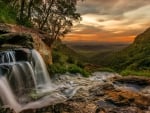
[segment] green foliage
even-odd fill
[[[82,68],[81,68],[74,64],[67,65],[53,64],[49,66],[48,65],[48,70],[50,74],[63,74],[67,72],[74,74],[80,73],[81,74],[85,77],[87,77],[91,74],[85,70]]]
[[[71,27],[73,26],[73,22],[76,21],[76,22],[81,20],[80,14],[78,13],[77,12],[76,8],[78,0],[46,0],[45,2],[42,0],[0,0],[0,22],[6,23],[10,23],[22,25],[29,27],[32,27],[37,28],[46,32],[51,35],[47,37],[46,37],[45,41],[47,45],[51,46],[55,40],[56,40],[61,37],[64,37],[64,35],[71,31]]]
[[[68,64],[75,64],[82,68],[84,68],[84,63],[83,65],[82,59],[79,59],[83,57],[75,51],[64,44],[61,44],[63,43],[59,40],[57,41],[53,44],[53,49],[52,53],[53,59],[53,63]]]
[[[67,69],[65,65],[63,65],[56,63],[58,64],[53,64],[48,66],[48,69],[49,73],[53,75],[54,74],[63,74],[67,72]]]
[[[112,68],[116,71],[118,72],[122,72],[123,75],[131,74],[140,75],[144,75],[148,76],[149,75],[150,67],[150,29],[147,29],[145,32],[136,37],[136,38],[133,44],[132,44],[128,47],[119,52],[116,53],[110,56],[106,61],[109,62],[107,66],[111,67]]]
[[[70,65],[68,68],[68,72],[76,74],[74,73],[81,73],[82,69],[76,65],[74,64]]]
[[[85,77],[87,77],[91,74],[85,70],[82,68],[81,68],[74,64],[67,65],[53,64],[51,65],[49,65],[48,68],[49,73],[53,75],[56,74],[63,74],[67,72],[74,74],[80,73],[81,74]]]
[[[54,41],[61,37],[62,37],[69,32],[70,32],[72,25],[73,27],[73,22],[82,20],[81,19],[79,12],[78,14],[76,8],[78,0],[45,0],[47,1],[39,0],[0,0],[1,8],[0,14],[4,16],[2,16],[0,17],[1,21],[8,22],[10,21],[12,24],[12,20],[15,19],[10,17],[14,16],[16,21],[17,18],[17,24],[20,24],[28,27],[32,27],[37,28],[46,32],[50,34],[52,36],[47,37],[47,43],[50,47]],[[15,9],[16,12],[15,15],[11,12]]]
[[[140,71],[128,70],[123,70],[120,74],[124,76],[132,75],[135,76],[145,76],[150,77],[150,71],[145,70],[147,71],[142,70],[144,71]]]
[[[58,41],[54,43],[53,48],[52,57],[53,55],[53,65],[49,66],[48,67],[49,72],[52,74],[62,74],[68,72],[74,74],[79,73],[83,75],[85,77],[87,77],[91,74],[84,69],[84,64],[81,62],[79,60],[80,55],[75,52],[75,51],[68,47],[59,40]]]
[[[14,9],[10,6],[9,6],[1,0],[0,1],[0,22],[4,23],[8,23],[15,24],[16,22],[16,17],[17,13],[16,13],[15,9]]]
[[[79,73],[83,75],[85,77],[87,77],[91,74],[85,70],[82,68],[81,68],[74,64],[70,65],[68,68],[68,72],[75,74]]]

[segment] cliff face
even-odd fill
[[[47,64],[52,64],[52,58],[51,51],[51,47],[49,47],[46,41],[45,42],[46,38],[49,38],[49,35],[44,32],[34,29],[28,28],[22,26],[6,24],[0,24],[0,49],[7,49],[5,48],[11,49],[21,47],[29,48],[33,48],[37,50],[42,56],[46,63]]]

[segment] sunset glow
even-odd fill
[[[78,5],[78,12],[81,13],[82,19],[82,21],[74,26],[71,33],[70,33],[63,39],[66,41],[83,41],[104,42],[133,42],[134,38],[150,26],[150,4],[149,0],[99,0],[86,0],[83,2],[79,2]]]

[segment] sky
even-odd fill
[[[78,23],[74,23],[74,27],[72,29],[71,33],[68,34],[64,39],[64,41],[76,41],[97,42],[116,42],[131,43],[137,35],[141,33],[150,26],[150,0],[85,0],[82,2],[78,2],[77,9],[77,11],[81,14],[82,20]]]

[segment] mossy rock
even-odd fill
[[[32,35],[21,33],[8,33],[0,35],[0,45],[1,47],[5,44],[15,45],[19,45],[23,47],[33,48],[33,40],[31,36]]]

